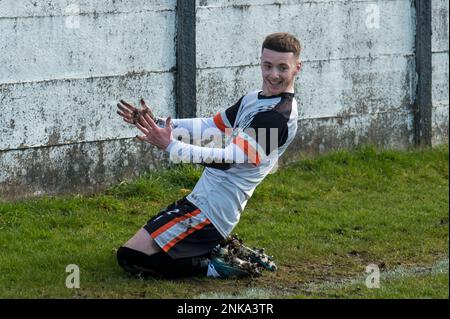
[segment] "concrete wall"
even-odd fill
[[[125,178],[134,177],[148,167],[160,165],[162,154],[131,139],[137,132],[126,127],[115,113],[117,101],[121,98],[137,103],[139,97],[146,97],[162,115],[175,115],[174,89],[176,1],[137,0],[67,1],[27,1],[3,0],[0,4],[0,195],[21,196],[70,191],[90,192]]]
[[[115,113],[115,104],[120,97],[136,103],[141,96],[147,98],[159,114],[176,116],[176,33],[177,23],[176,0],[21,1],[2,0],[0,6],[0,196],[15,197],[66,192],[93,192],[126,178],[134,178],[144,171],[167,163],[165,154],[133,140],[137,132],[127,127]],[[234,103],[245,93],[261,87],[259,63],[261,42],[269,32],[286,31],[296,34],[302,40],[304,68],[296,84],[300,118],[298,136],[284,158],[289,158],[300,152],[320,152],[338,148],[350,148],[361,143],[372,143],[382,147],[402,149],[412,146],[414,141],[412,107],[416,94],[415,53],[415,12],[413,0],[383,0],[375,1],[319,0],[311,1],[289,0],[196,0],[196,84],[197,112],[198,116],[210,116]],[[433,0],[433,144],[448,143],[448,3],[444,0]]]
[[[260,1],[250,0],[244,1],[204,0],[198,2],[197,23],[198,107],[202,115],[210,115],[219,109],[233,103],[248,90],[260,89],[261,83],[259,66],[260,46],[266,34],[278,31],[288,31],[298,36],[303,44],[302,58],[304,62],[303,70],[296,84],[300,119],[298,137],[295,142],[297,149],[314,152],[352,146],[369,142],[385,147],[406,148],[413,144],[413,126],[412,105],[415,92],[414,79],[415,73],[414,48],[415,42],[414,5],[408,0],[384,1]]]
[[[449,103],[449,97],[448,93],[449,89],[449,63],[449,2],[444,0],[432,0],[432,84],[432,100],[433,104],[432,115],[432,143],[437,144],[448,143]]]

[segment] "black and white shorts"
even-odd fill
[[[155,216],[150,219],[144,227],[161,249],[174,259],[200,256],[209,254],[216,246],[224,240],[222,236],[206,216],[203,212],[185,198],[184,198],[172,204]]]

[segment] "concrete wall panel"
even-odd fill
[[[27,82],[54,79],[61,79],[82,78],[96,76],[122,75],[130,71],[168,71],[175,67],[175,13],[170,11],[164,12],[157,12],[147,11],[142,13],[138,13],[83,15],[78,17],[78,27],[67,26],[66,16],[5,19],[0,18],[0,61],[0,83],[8,83]]]
[[[261,79],[259,67],[260,49],[264,36],[272,32],[287,31],[297,35],[302,42],[304,66],[296,84],[300,121],[317,121],[318,128],[323,123],[337,118],[351,126],[357,117],[360,121],[358,129],[324,124],[333,136],[339,136],[350,130],[361,137],[352,140],[357,142],[366,141],[388,146],[400,143],[397,147],[403,147],[410,144],[410,132],[404,128],[398,134],[407,132],[404,138],[394,137],[387,142],[381,133],[404,126],[407,120],[396,115],[389,116],[385,114],[405,114],[409,117],[415,93],[415,63],[414,59],[415,33],[414,3],[408,0],[386,1],[247,1],[207,0],[198,2],[197,21],[198,110],[200,115],[209,116],[234,103],[244,93],[261,88]],[[309,126],[308,143],[324,138],[321,130]],[[381,127],[379,136],[368,130],[373,126]],[[380,116],[395,123],[376,121]],[[324,143],[324,145],[344,145],[344,143]]]
[[[173,116],[175,111],[174,88],[174,77],[172,73],[135,73],[120,77],[106,77],[72,80],[57,80],[28,83],[0,85],[0,97],[2,112],[0,119],[0,150],[47,146],[122,138],[135,136],[139,131],[133,130],[116,114],[118,100],[122,98],[137,105],[139,97],[144,97],[150,105],[154,107],[157,114],[168,116]]]

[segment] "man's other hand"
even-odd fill
[[[118,109],[117,114],[121,116],[125,122],[135,125],[140,122],[145,114],[149,115],[152,120],[155,121],[155,118],[153,113],[146,103],[142,98],[140,101],[142,109],[138,109],[131,104],[121,99],[117,105]]]

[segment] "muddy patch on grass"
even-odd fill
[[[283,266],[275,273],[267,273],[262,277],[254,279],[228,281],[222,280],[219,289],[208,289],[202,293],[198,294],[195,298],[204,299],[266,299],[310,297],[321,298],[334,298],[326,291],[332,289],[340,289],[365,282],[367,276],[364,272],[358,275],[338,277],[330,272],[327,265],[307,265],[302,273],[300,268],[295,267]],[[448,257],[435,262],[432,266],[426,267],[419,266],[405,267],[398,267],[380,272],[380,280],[389,280],[404,277],[419,276],[431,274],[448,273],[449,265]]]

